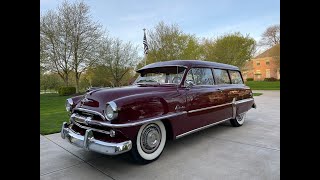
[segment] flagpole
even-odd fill
[[[146,53],[144,51],[144,55],[145,67],[146,65]],[[147,29],[143,28],[144,34],[145,37],[145,30]]]

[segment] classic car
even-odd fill
[[[239,68],[235,66],[219,63],[197,60],[174,60],[150,64],[138,70],[139,76],[131,86],[115,88],[101,88],[92,90],[83,95],[67,99],[66,104],[66,109],[70,114],[70,120],[62,124],[61,137],[74,145],[92,151],[108,155],[116,155],[129,151],[135,161],[144,164],[157,160],[163,151],[167,140],[173,140],[226,121],[230,121],[232,126],[237,127],[243,125],[248,110],[256,107],[251,89],[245,85]]]

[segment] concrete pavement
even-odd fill
[[[40,179],[115,179],[119,180],[124,179],[172,179],[280,179],[280,91],[253,91],[263,93],[263,95],[255,97],[257,109],[253,109],[248,112],[246,121],[244,125],[238,128],[231,127],[229,122],[198,132],[174,141],[168,141],[163,153],[158,160],[150,164],[142,166],[132,163],[128,154],[116,156],[107,156],[83,150],[68,143],[60,137],[60,133],[44,136],[40,135]]]

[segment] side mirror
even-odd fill
[[[190,88],[194,86],[194,85],[193,81],[189,80],[186,80],[185,82],[185,86],[186,88]]]

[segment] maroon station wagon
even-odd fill
[[[138,70],[139,76],[132,86],[113,88],[101,88],[92,90],[83,95],[67,99],[66,108],[70,113],[70,121],[62,124],[61,137],[74,145],[88,150],[108,155],[115,155],[130,151],[134,161],[144,164],[154,161],[161,155],[167,140],[177,139],[195,132],[229,120],[234,127],[239,127],[244,123],[247,111],[256,107],[251,89],[245,85],[239,68],[230,65],[199,60],[175,60],[150,64]]]

